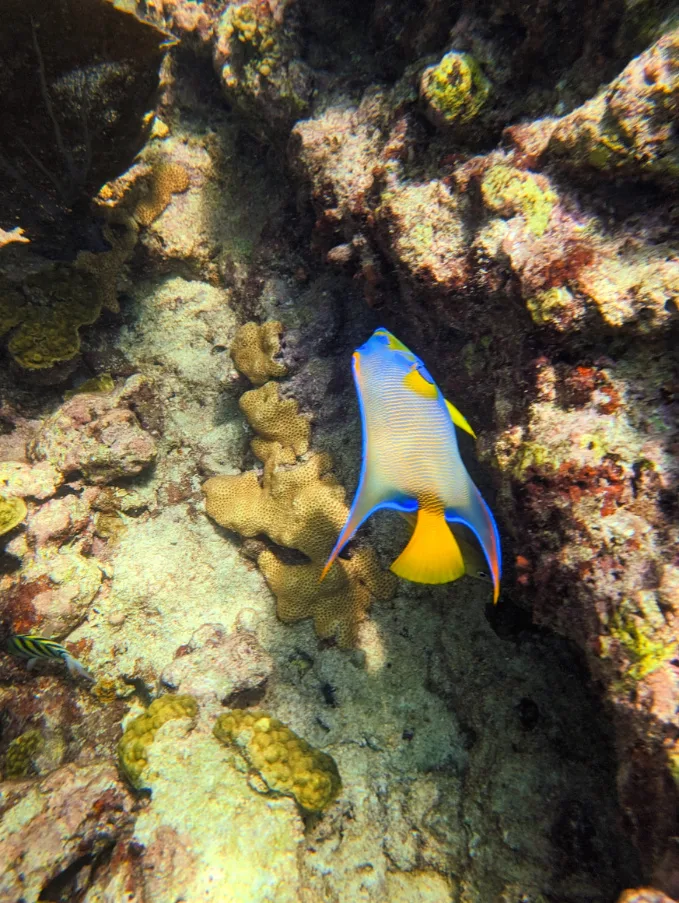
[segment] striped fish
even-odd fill
[[[41,660],[54,660],[63,662],[67,667],[72,677],[80,676],[92,681],[96,680],[62,645],[51,639],[33,635],[14,635],[7,640],[5,644],[6,651],[14,656],[30,660],[31,663]]]
[[[421,360],[383,327],[353,354],[353,374],[358,394],[363,436],[363,457],[359,485],[346,523],[322,573],[323,578],[343,548],[364,521],[374,512],[382,508],[396,509],[414,522],[414,532],[406,548],[391,566],[393,572],[409,581],[434,584],[451,582],[466,573],[480,576],[485,571],[493,582],[493,602],[498,600],[501,572],[500,540],[493,515],[466,470],[458,449],[456,427],[474,435],[473,430],[460,412],[445,399]]]

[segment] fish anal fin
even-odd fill
[[[446,406],[453,423],[459,428],[465,431],[471,435],[476,439],[477,438],[475,433],[464,416],[460,412],[452,403],[446,400]]]
[[[391,571],[400,577],[413,582],[432,584],[440,584],[454,581],[465,573],[465,566],[459,546],[445,519],[443,511],[433,511],[421,507],[417,514],[417,520],[414,532],[406,548],[391,566]]]

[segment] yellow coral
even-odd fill
[[[164,211],[171,201],[173,194],[185,192],[189,186],[190,182],[188,173],[184,167],[179,164],[166,161],[162,161],[153,166],[147,186],[147,194],[137,202],[134,212],[134,217],[141,226],[148,226]]]
[[[548,187],[543,187],[544,179],[502,163],[498,163],[490,168],[485,174],[481,183],[481,191],[484,204],[491,210],[503,216],[520,215],[524,217],[528,229],[538,237],[542,236],[546,230],[552,210],[557,200],[557,195]]]
[[[320,637],[336,635],[341,645],[349,646],[355,643],[358,625],[365,617],[373,598],[386,599],[393,597],[397,583],[393,575],[382,570],[373,551],[369,549],[360,550],[349,560],[340,558],[323,583],[319,583],[320,574],[348,514],[344,490],[331,473],[332,460],[328,454],[313,454],[307,462],[272,474],[268,486],[261,486],[255,472],[210,478],[203,486],[207,513],[221,525],[246,537],[265,534],[278,545],[298,550],[310,558],[311,564],[284,565],[270,551],[259,555],[258,563],[277,600],[277,611],[280,619],[289,622],[312,616]]]
[[[132,720],[128,725],[118,744],[119,763],[123,772],[133,786],[137,789],[143,788],[143,772],[148,763],[148,752],[158,729],[170,720],[182,718],[195,718],[198,708],[195,699],[187,695],[165,695],[152,702],[145,713]]]
[[[323,562],[292,566],[283,564],[269,551],[262,552],[258,559],[258,565],[277,600],[277,614],[283,622],[293,622],[312,616],[317,634],[322,638],[336,637],[340,646],[349,647],[356,643],[358,626],[366,617],[373,599],[387,600],[393,596],[397,585],[395,576],[381,567],[373,549],[365,548],[357,551],[349,560],[339,558],[322,583],[319,583]]]
[[[4,779],[14,779],[24,777],[32,772],[34,765],[34,758],[44,744],[44,739],[41,733],[36,729],[28,731],[11,741],[5,754]]]
[[[252,450],[260,460],[269,465],[268,473],[278,464],[293,464],[298,457],[308,452],[310,436],[310,424],[308,419],[299,413],[298,404],[294,399],[281,399],[278,383],[268,382],[260,388],[246,392],[241,397],[239,405],[252,427],[259,434],[251,443]]]
[[[307,812],[319,812],[326,808],[337,796],[341,787],[341,779],[335,762],[331,756],[314,748],[277,719],[261,711],[233,710],[218,717],[213,733],[220,742],[238,749],[251,767],[259,773],[270,790],[294,798],[300,807]]]
[[[279,321],[268,321],[261,325],[250,321],[237,330],[231,346],[231,356],[237,370],[244,375],[256,386],[261,386],[271,378],[279,378],[287,375],[287,367],[273,358],[280,352],[280,338],[283,328]]]
[[[27,513],[27,508],[25,502],[20,498],[13,498],[0,495],[0,535],[7,533],[23,521]]]

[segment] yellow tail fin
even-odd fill
[[[425,508],[419,508],[414,532],[408,544],[402,553],[391,566],[391,571],[403,578],[413,582],[435,584],[451,582],[465,574],[465,567],[460,548],[444,517],[443,510],[434,512]]]

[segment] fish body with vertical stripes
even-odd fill
[[[5,643],[6,651],[11,655],[34,662],[42,660],[63,662],[73,677],[79,676],[91,680],[95,678],[62,645],[54,640],[36,635],[24,634],[11,636]]]
[[[494,603],[500,594],[501,556],[499,535],[492,513],[466,470],[458,448],[456,427],[474,435],[466,419],[443,395],[421,360],[386,329],[380,328],[353,355],[353,375],[358,395],[363,437],[362,464],[358,488],[346,523],[322,573],[323,578],[342,549],[366,519],[380,508],[396,509],[414,524],[414,531],[407,546],[390,567],[393,572],[409,581],[433,584],[447,583],[478,569],[479,562],[483,562],[492,580]],[[477,542],[482,555],[473,547]]]

